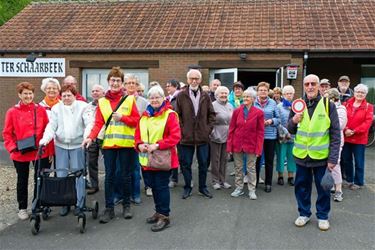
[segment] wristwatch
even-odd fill
[[[160,147],[160,145],[158,143],[155,144],[157,147],[158,150]]]

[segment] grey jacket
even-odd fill
[[[214,110],[216,114],[216,117],[214,125],[210,138],[211,141],[217,143],[225,143],[227,140],[229,128],[229,126],[233,111],[233,106],[227,102],[225,103],[220,102],[222,101],[217,100],[212,103]]]

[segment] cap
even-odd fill
[[[350,78],[348,76],[344,75],[342,77],[341,75],[338,81],[340,82],[341,81],[346,81],[350,82]]]
[[[233,89],[236,87],[240,87],[243,91],[245,87],[244,86],[241,81],[238,81],[234,83],[233,85]]]
[[[328,79],[323,79],[320,81],[320,85],[325,84],[330,85],[330,83]]]
[[[327,91],[328,97],[330,99],[338,100],[340,99],[340,95],[339,91],[335,88],[332,88]]]

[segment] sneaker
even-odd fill
[[[234,171],[230,173],[230,176],[235,176],[235,172]]]
[[[214,189],[217,190],[221,189],[221,185],[219,183],[215,183],[213,186]]]
[[[289,177],[287,182],[289,182],[287,183],[291,186],[294,186],[294,178],[293,177]]]
[[[350,184],[349,187],[350,190],[357,190],[361,188],[359,185],[354,184]]]
[[[263,179],[260,177],[259,178],[259,184],[264,184],[265,183]]]
[[[335,192],[335,187],[333,186],[330,191],[331,194],[334,194]]]
[[[249,181],[249,179],[247,175],[245,175],[243,181],[244,183],[248,183]]]
[[[343,193],[339,191],[336,191],[334,195],[334,201],[339,202],[341,202],[343,199]]]
[[[20,220],[26,220],[30,217],[29,216],[26,209],[20,209],[18,213],[18,216]]]
[[[152,193],[152,189],[150,188],[146,188],[146,196],[152,196],[153,194]]]
[[[302,227],[306,225],[310,220],[310,217],[303,216],[299,216],[295,221],[295,225],[298,227]]]
[[[113,219],[115,215],[114,212],[114,208],[106,208],[103,213],[100,217],[99,222],[103,224],[107,223],[112,219]]]
[[[284,185],[284,181],[283,177],[278,177],[277,184],[280,185]]]
[[[244,194],[243,189],[239,187],[237,187],[231,194],[232,197],[238,197]]]
[[[229,183],[225,182],[221,184],[221,188],[222,187],[225,189],[230,189],[231,187],[231,185]]]
[[[191,182],[191,183],[190,187],[193,188],[194,187],[194,183],[192,179]]]
[[[130,219],[134,216],[133,215],[131,211],[130,206],[126,205],[124,207],[123,205],[123,210],[122,214],[124,219]]]
[[[173,181],[170,181],[168,185],[170,189],[171,188],[175,188],[173,187],[177,186],[177,182]]]
[[[319,218],[318,222],[318,226],[321,231],[327,231],[330,227],[329,221],[327,220],[320,220]]]
[[[256,200],[257,198],[255,191],[256,190],[253,190],[249,191],[249,198],[252,200]]]

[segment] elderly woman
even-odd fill
[[[233,83],[233,89],[230,93],[228,97],[228,101],[233,107],[234,108],[238,108],[243,102],[243,98],[244,86],[240,81]]]
[[[39,104],[47,110],[47,113],[50,118],[51,112],[51,110],[53,106],[61,102],[59,99],[59,95],[61,88],[58,80],[54,78],[46,78],[42,80],[41,90],[45,93],[45,97],[44,98]]]
[[[231,121],[230,121],[228,138],[227,143],[227,152],[233,153],[235,169],[235,181],[236,189],[231,194],[232,197],[238,197],[244,194],[243,187],[243,172],[244,159],[246,159],[246,172],[249,180],[248,185],[250,199],[255,200],[257,197],[255,192],[256,184],[256,180],[255,161],[262,153],[264,134],[264,117],[263,112],[254,106],[254,102],[256,98],[256,93],[253,89],[249,88],[243,93],[243,104],[238,108],[234,110]]]
[[[147,109],[143,114],[137,126],[135,134],[135,148],[140,152],[139,156],[139,160],[144,171],[144,176],[152,189],[155,207],[155,213],[150,217],[146,219],[146,223],[153,224],[151,230],[155,232],[163,230],[170,224],[169,216],[170,210],[170,192],[168,187],[170,174],[169,169],[163,170],[155,168],[149,167],[147,154],[158,152],[155,150],[169,150],[171,156],[170,161],[171,169],[177,168],[179,164],[177,154],[176,146],[180,140],[181,134],[179,123],[178,116],[171,108],[170,103],[165,101],[165,97],[163,89],[159,86],[153,86],[148,93],[148,97],[150,104]]]
[[[265,159],[265,192],[271,192],[273,171],[273,161],[274,157],[275,147],[277,136],[277,128],[280,122],[280,117],[276,102],[268,96],[269,92],[269,83],[265,82],[260,82],[257,87],[257,92],[258,96],[256,100],[254,106],[264,111],[264,127],[265,125],[264,134],[264,141],[263,148]],[[260,172],[260,165],[261,158],[259,157],[256,164],[257,168],[257,181],[258,183]]]
[[[28,198],[28,190],[29,168],[30,162],[33,162],[34,166],[38,166],[38,161],[40,161],[41,168],[49,168],[49,152],[45,151],[40,158],[35,162],[37,152],[36,148],[39,148],[39,142],[48,123],[48,117],[44,108],[38,105],[33,102],[34,96],[34,88],[32,84],[27,82],[22,82],[17,85],[17,90],[20,101],[14,106],[9,109],[6,114],[3,132],[4,144],[6,150],[10,153],[10,157],[13,161],[17,174],[17,198],[19,211],[18,216],[21,220],[25,220],[29,217],[27,212]],[[35,150],[21,150],[19,145],[17,143],[22,140],[32,136],[34,136],[35,140]],[[37,171],[34,171],[34,184],[36,183]],[[36,187],[34,186],[34,199],[36,195]]]
[[[276,170],[278,173],[278,185],[284,185],[284,180],[283,176],[285,159],[287,162],[288,179],[288,184],[293,187],[294,183],[294,174],[296,170],[296,166],[292,152],[294,144],[293,141],[294,138],[288,133],[286,133],[282,141],[276,141],[276,156],[277,154]],[[288,121],[292,103],[295,91],[292,85],[286,85],[282,90],[283,96],[282,101],[277,106],[280,116],[281,128],[282,129],[287,132],[286,128]]]
[[[282,102],[283,101],[282,94],[282,89],[279,87],[275,87],[273,90],[273,94],[272,99],[278,104]]]
[[[363,84],[358,84],[354,89],[354,97],[348,100],[345,105],[347,110],[348,121],[344,130],[345,142],[342,153],[342,167],[344,168],[346,175],[346,180],[348,183],[350,189],[355,190],[364,186],[365,149],[368,139],[368,134],[373,118],[373,105],[366,102],[366,96],[369,88]],[[353,157],[354,155],[355,171],[353,169]]]
[[[40,141],[40,145],[45,145],[54,139],[55,149],[57,177],[64,177],[68,175],[69,170],[73,172],[83,169],[85,165],[84,155],[84,151],[81,145],[84,138],[84,133],[85,127],[89,124],[90,120],[83,115],[88,103],[74,99],[77,92],[76,88],[71,85],[64,85],[61,90],[61,94],[62,102],[55,105],[51,110],[51,118]],[[80,176],[77,180],[76,184],[77,196],[77,202],[74,214],[78,215],[81,211],[84,205],[84,199],[85,185],[83,176]],[[65,217],[70,211],[69,205],[61,208],[60,215]]]
[[[227,162],[227,154],[226,150],[229,125],[232,115],[233,109],[232,105],[228,103],[227,98],[229,93],[229,89],[224,86],[218,86],[215,92],[216,101],[213,102],[213,107],[215,111],[216,115],[216,119],[214,125],[213,130],[210,136],[211,160],[211,168],[212,180],[213,188],[217,190],[222,187],[227,189],[232,186],[225,181]]]
[[[340,202],[343,200],[342,183],[342,176],[340,162],[340,156],[344,142],[344,136],[343,131],[347,124],[347,112],[345,106],[341,104],[340,99],[340,95],[339,91],[335,88],[333,88],[326,91],[325,97],[329,98],[329,100],[335,104],[337,110],[340,126],[340,133],[341,139],[339,156],[338,163],[333,169],[332,171],[332,175],[334,180],[335,188],[334,186],[335,193],[333,198],[335,202]]]

